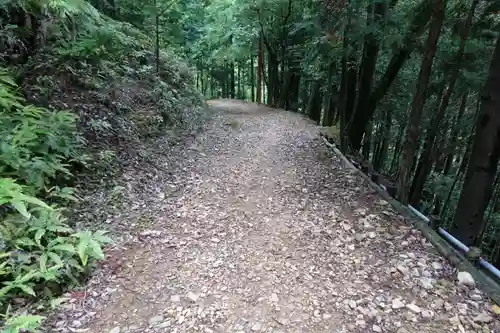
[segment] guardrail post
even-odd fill
[[[437,231],[439,228],[441,224],[441,220],[439,216],[435,215],[431,215],[429,221],[430,219],[430,225],[433,230]]]

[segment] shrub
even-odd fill
[[[2,109],[0,116],[0,312],[3,320],[0,324],[4,333],[36,328],[42,317],[26,315],[10,315],[10,302],[14,297],[29,300],[45,296],[50,297],[62,291],[61,287],[70,283],[76,283],[86,275],[96,260],[104,259],[102,246],[112,241],[102,231],[77,231],[69,226],[63,214],[63,209],[55,205],[56,201],[69,200],[76,200],[72,188],[53,186],[58,180],[72,178],[70,164],[76,162],[84,162],[85,156],[80,153],[83,142],[76,131],[76,117],[69,112],[50,110],[25,104],[25,100],[16,94],[16,85],[4,70],[0,69],[0,105]],[[53,204],[49,204],[36,197],[42,195]]]

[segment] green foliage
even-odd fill
[[[5,70],[0,69],[1,80],[0,89],[0,103],[4,111],[0,114],[0,176],[15,178],[30,186],[31,193],[36,194],[44,190],[46,186],[60,175],[67,177],[71,176],[67,163],[76,161],[80,158],[79,149],[83,143],[83,139],[76,133],[76,116],[70,112],[49,110],[31,105],[26,105],[24,99],[15,94],[15,85],[8,77]]]
[[[39,316],[11,316],[6,313],[10,306],[10,301],[13,297],[32,298],[44,296],[48,297],[59,291],[49,289],[53,282],[59,285],[78,282],[95,260],[103,260],[102,246],[111,241],[103,232],[75,231],[67,223],[62,213],[63,209],[48,204],[35,196],[44,194],[48,200],[63,202],[70,200],[77,200],[72,189],[68,187],[50,186],[62,178],[69,179],[72,175],[69,163],[85,160],[80,151],[84,141],[78,134],[76,128],[76,117],[72,113],[47,109],[27,104],[25,100],[16,94],[17,87],[5,70],[0,70],[0,103],[2,110],[0,117],[0,281],[0,311],[4,312],[5,327],[3,332],[18,332],[22,329],[34,329],[43,318]]]
[[[56,291],[49,290],[49,283],[65,284],[69,282],[77,283],[80,277],[94,261],[104,259],[102,246],[111,242],[110,238],[106,236],[104,231],[81,231],[75,232],[66,222],[61,209],[48,206],[41,201],[22,192],[22,188],[10,179],[0,179],[0,201],[5,208],[12,206],[15,210],[5,215],[0,225],[1,242],[0,255],[0,280],[3,286],[0,290],[0,308],[6,310],[12,297],[20,297],[27,298],[44,296],[49,297]],[[39,317],[24,317],[15,323],[25,323],[34,324],[30,320]],[[9,191],[3,191],[8,185]]]

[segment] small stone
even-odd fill
[[[366,238],[366,234],[362,233],[361,234],[357,234],[355,235],[355,239],[359,242],[363,241]]]
[[[399,309],[404,307],[405,305],[403,301],[399,298],[397,298],[392,301],[392,308],[395,309]]]
[[[355,309],[357,306],[357,305],[356,301],[352,300],[350,300],[348,304],[351,309]]]
[[[157,324],[157,328],[166,328],[170,326],[171,324],[171,322],[169,321],[165,322],[164,322],[158,325]]]
[[[197,302],[197,301],[199,298],[200,297],[192,292],[189,292],[187,295],[188,298],[193,302]]]
[[[172,295],[170,298],[171,302],[178,303],[176,302],[180,302],[181,299],[179,295]]]
[[[492,321],[494,319],[491,316],[485,313],[482,313],[473,318],[473,321],[479,323],[488,323]]]
[[[185,317],[181,315],[182,316],[179,316],[178,320],[178,324],[182,324],[184,322],[185,318]]]
[[[419,313],[421,312],[421,308],[414,304],[409,304],[405,306],[411,311],[415,313]]]
[[[408,276],[410,272],[409,268],[401,264],[397,266],[397,270],[402,274],[406,276],[407,274]]]
[[[419,279],[420,284],[424,289],[429,290],[433,288],[433,280],[431,278],[425,277],[423,277]]]
[[[261,330],[262,326],[261,323],[255,323],[251,326],[251,330],[256,332]]]
[[[433,311],[425,310],[421,312],[421,314],[422,318],[427,319],[429,319],[433,317],[434,315]]]
[[[377,325],[373,325],[372,328],[373,332],[377,332],[378,333],[382,332],[382,331],[381,327]]]
[[[462,271],[457,274],[457,278],[459,286],[460,285],[464,285],[470,288],[475,288],[475,281],[471,274],[468,272]]]
[[[148,321],[150,325],[154,325],[159,323],[159,322],[163,321],[164,317],[161,315],[157,315],[159,316],[155,316],[149,319],[149,321]]]
[[[271,301],[275,303],[276,303],[280,300],[279,299],[276,293],[273,293],[271,296]]]
[[[369,232],[368,235],[369,238],[372,239],[376,238],[376,233],[372,231],[373,232]]]
[[[278,317],[277,320],[279,324],[283,325],[287,325],[289,322],[288,318],[282,317]]]
[[[115,327],[108,332],[110,333],[120,333],[120,327]]]
[[[433,269],[438,270],[442,270],[443,268],[442,264],[438,262],[433,262],[431,265]]]

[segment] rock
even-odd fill
[[[357,234],[355,235],[355,239],[359,242],[363,241],[366,237],[366,234],[362,233],[363,234]]]
[[[178,303],[176,302],[180,302],[181,299],[179,295],[172,295],[170,298],[171,302]]]
[[[433,311],[425,310],[421,312],[421,314],[422,318],[427,319],[431,319],[434,315]]]
[[[108,332],[110,333],[120,333],[120,327],[115,327]]]
[[[376,238],[376,233],[372,231],[373,232],[369,232],[368,235],[369,238],[372,239]]]
[[[255,332],[260,331],[262,327],[262,324],[260,323],[255,323],[251,326],[251,330]]]
[[[466,286],[470,288],[475,288],[475,281],[471,274],[469,272],[462,271],[461,273],[460,271],[457,275],[458,284]]]
[[[169,321],[165,322],[164,322],[156,326],[158,328],[163,329],[161,328],[166,328],[170,326],[171,326],[171,322]]]
[[[142,232],[141,231],[140,236],[146,237],[150,236],[154,237],[158,237],[161,236],[162,232],[163,231],[155,230],[146,230]]]
[[[481,295],[477,294],[472,294],[471,296],[470,294],[470,299],[474,301],[481,301],[483,299]]]
[[[279,299],[276,293],[273,293],[271,296],[271,301],[276,303],[280,300]]]
[[[392,301],[392,308],[395,309],[399,309],[404,307],[405,305],[403,301],[399,298],[397,298]]]
[[[189,299],[193,302],[197,302],[197,301],[199,298],[200,297],[192,292],[189,292],[187,295],[188,299]]]
[[[382,332],[382,331],[381,327],[377,325],[373,325],[372,328],[373,332],[377,332],[378,333]]]
[[[348,304],[351,309],[355,309],[357,306],[357,305],[356,301],[352,300],[350,300]]]
[[[424,289],[429,290],[433,288],[433,279],[427,277],[423,277],[419,279],[420,284]]]
[[[415,313],[419,313],[421,312],[421,308],[414,304],[407,304],[406,307],[411,311]]]
[[[402,264],[401,264],[397,266],[397,270],[402,274],[406,276],[409,275],[410,271],[408,267],[407,267]]]
[[[479,323],[488,323],[492,321],[494,319],[491,316],[485,313],[482,313],[473,318],[473,321]]]
[[[155,325],[161,322],[162,320],[163,322],[164,317],[161,315],[156,315],[158,316],[151,317],[148,322],[149,322],[150,325]]]
[[[443,268],[442,264],[438,262],[433,262],[431,265],[433,269],[438,270],[442,270]]]

